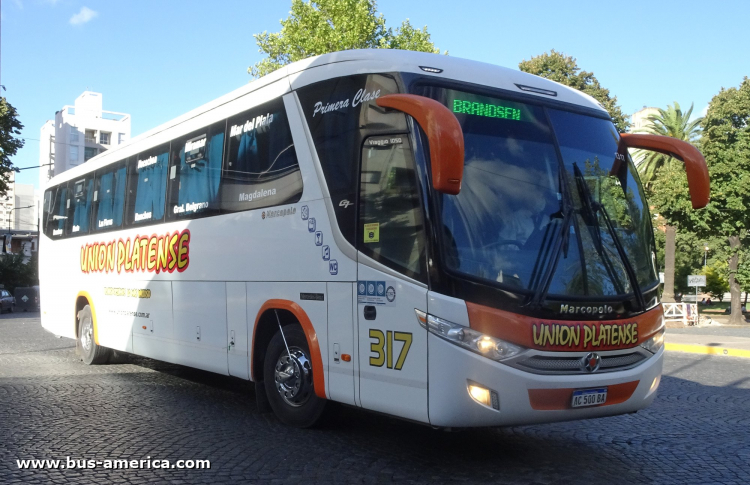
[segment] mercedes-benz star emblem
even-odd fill
[[[596,353],[591,352],[582,358],[582,367],[587,371],[591,373],[595,372],[599,369],[601,362],[601,357]]]

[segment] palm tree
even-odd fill
[[[676,100],[672,106],[668,106],[666,110],[659,108],[659,114],[646,117],[649,124],[637,132],[668,136],[694,144],[699,138],[701,130],[700,126],[703,116],[690,121],[693,108],[693,103],[684,114]],[[638,170],[642,182],[647,189],[651,189],[659,170],[665,165],[669,165],[675,161],[672,157],[656,152],[638,150],[634,154],[636,159],[643,158],[638,165]]]
[[[638,132],[671,137],[694,144],[700,136],[702,116],[690,122],[693,107],[693,103],[688,111],[683,113],[679,104],[675,101],[672,106],[668,106],[666,110],[659,108],[659,114],[646,117],[648,124]],[[642,159],[637,166],[642,183],[649,193],[661,168],[675,162],[674,158],[664,154],[656,152],[638,150],[633,153],[635,160]],[[665,230],[665,282],[662,297],[663,301],[668,302],[674,301],[675,247],[676,228],[666,223]]]

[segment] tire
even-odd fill
[[[312,362],[306,337],[301,327],[297,325],[287,325],[283,329],[292,359],[290,360],[281,332],[277,331],[268,346],[264,361],[264,385],[270,406],[280,421],[287,425],[299,428],[308,428],[314,426],[320,421],[326,406],[327,401],[315,395]]]
[[[83,362],[88,365],[97,365],[106,363],[110,356],[111,350],[96,343],[94,337],[93,319],[90,306],[86,305],[78,314],[79,318],[77,346]]]
[[[13,304],[9,307],[8,312],[10,313],[14,313],[15,309],[15,305]]]

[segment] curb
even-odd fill
[[[750,350],[736,349],[720,347],[697,345],[665,343],[665,351],[672,351],[690,353],[712,355],[719,355],[746,358],[750,358]]]

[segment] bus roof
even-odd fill
[[[169,131],[176,136],[194,129],[179,130],[179,126],[204,115],[263,88],[277,83],[275,91],[280,95],[313,83],[346,75],[385,72],[409,72],[438,79],[458,81],[523,93],[547,100],[553,99],[560,102],[576,105],[606,113],[601,104],[592,97],[577,90],[543,78],[516,70],[482,62],[431,53],[386,49],[361,49],[336,52],[308,58],[285,66],[264,77],[260,78],[133,138],[125,144],[112,148],[84,163],[68,170],[50,180],[47,185],[54,185],[80,176],[110,163],[113,157],[117,160],[131,156],[158,143],[154,138]],[[554,91],[555,96],[522,89],[519,85],[540,90]],[[442,71],[438,72],[425,71],[425,67]],[[207,120],[208,124],[216,120]]]

